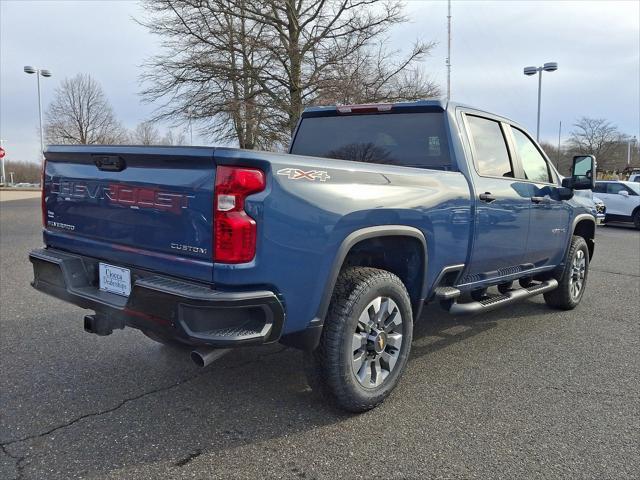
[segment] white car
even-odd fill
[[[575,190],[574,193],[574,198],[588,208],[592,210],[592,212],[596,217],[596,225],[602,225],[605,223],[606,213],[606,207],[604,202],[599,198],[595,196],[591,190]]]
[[[597,181],[593,191],[606,205],[606,218],[607,222],[612,221],[633,222],[636,228],[640,229],[640,183],[623,181]]]

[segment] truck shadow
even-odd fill
[[[501,309],[471,317],[453,317],[434,303],[425,306],[419,320],[415,323],[411,359],[415,360],[426,355],[432,354],[451,345],[466,341],[477,335],[487,332],[498,326],[501,322],[510,321],[515,321],[536,315],[537,316],[553,314],[554,310],[549,309],[544,303],[524,301],[505,309]]]

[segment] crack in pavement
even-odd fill
[[[0,448],[5,455],[10,458],[14,460],[15,464],[15,468],[17,472],[17,476],[13,480],[17,480],[23,477],[23,467],[22,463],[26,457],[24,455],[20,456],[16,456],[12,454],[6,449],[5,444],[0,444]]]
[[[154,394],[171,390],[179,386],[187,383],[207,373],[207,368],[194,375],[190,376],[170,385],[147,391],[135,396],[123,400],[116,405],[110,408],[96,412],[91,412],[74,418],[63,424],[53,427],[46,431],[21,438],[0,443],[0,449],[9,457],[15,460],[18,473],[17,479],[22,478],[24,465],[21,463],[26,459],[26,455],[19,456],[11,454],[6,447],[20,443],[47,436],[55,432],[69,427],[85,419],[89,418],[96,417],[116,411],[129,403]],[[265,354],[259,355],[255,358],[229,368],[226,370],[235,370],[260,361],[267,357],[277,355],[290,348],[286,346],[279,350]]]
[[[591,271],[594,271],[604,273],[613,274],[623,276],[636,277],[640,277],[640,274],[624,273],[612,271],[604,270],[593,268],[591,268]]]

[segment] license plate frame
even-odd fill
[[[122,267],[101,262],[99,262],[98,281],[99,279],[99,290],[125,297],[129,297],[131,290],[131,273],[130,269]]]

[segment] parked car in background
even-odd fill
[[[631,182],[633,182],[640,183],[640,173],[634,173],[632,174],[631,174],[628,181]]]
[[[605,223],[606,213],[606,204],[599,198],[595,196],[591,190],[576,190],[574,193],[574,198],[580,203],[591,211],[596,218],[597,225],[601,225]]]
[[[593,192],[606,203],[606,222],[610,221],[633,222],[636,228],[640,230],[640,183],[624,181],[597,181]]]

